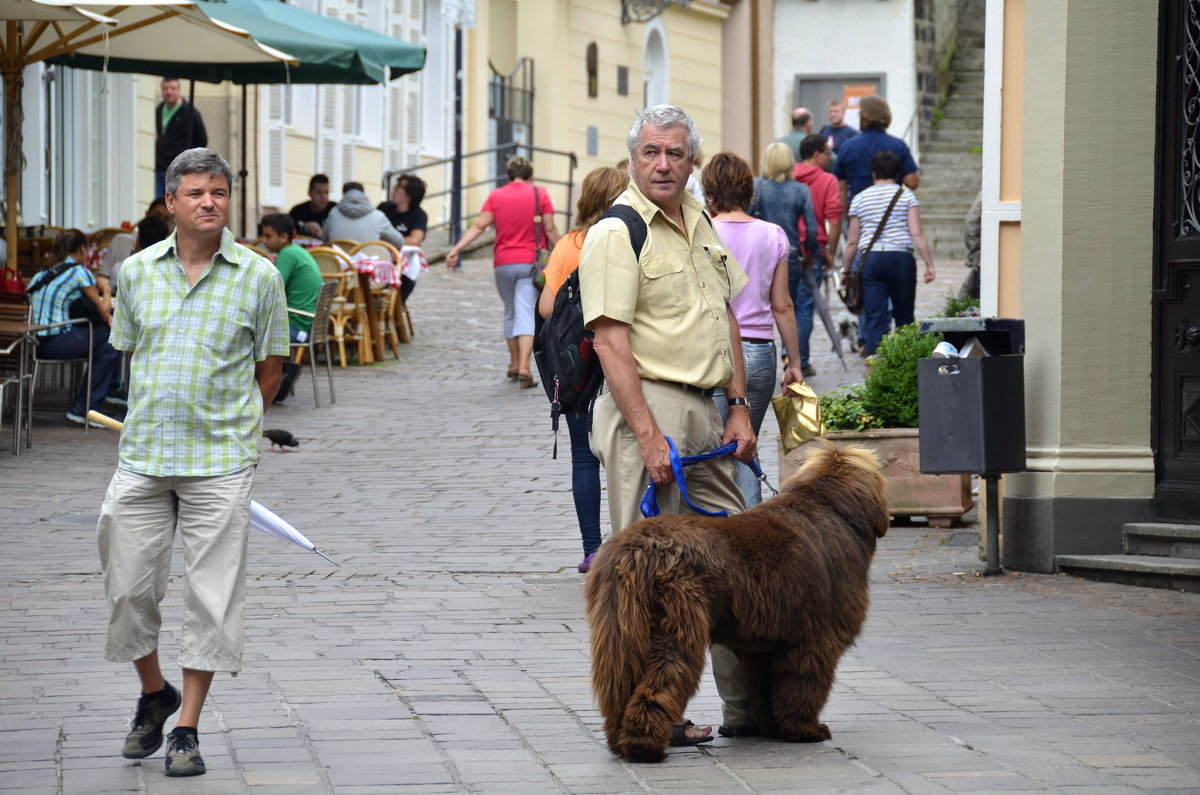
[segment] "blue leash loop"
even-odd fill
[[[727,510],[709,511],[693,503],[687,491],[684,467],[703,461],[732,454],[737,450],[737,442],[730,442],[709,452],[683,457],[679,456],[676,446],[670,436],[663,436],[668,443],[670,464],[685,504],[698,514],[713,517],[724,517],[728,515]],[[640,504],[640,509],[643,516],[647,518],[657,516],[661,513],[657,501],[657,485],[651,480]],[[766,486],[774,494],[780,493],[769,482],[755,459],[748,464],[756,478]]]

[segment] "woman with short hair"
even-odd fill
[[[535,310],[539,295],[532,278],[538,250],[553,248],[560,236],[554,225],[554,210],[546,189],[532,185],[533,168],[527,158],[516,156],[509,159],[506,165],[509,183],[492,191],[475,221],[448,253],[446,259],[448,268],[456,268],[463,250],[494,223],[496,228],[493,262],[497,289],[504,303],[504,335],[510,356],[507,377],[518,381],[521,389],[538,386],[529,369],[535,327]],[[536,225],[540,221],[544,235],[537,235]]]
[[[863,325],[861,331],[865,341],[865,355],[873,354],[894,320],[896,328],[913,323],[916,285],[916,264],[913,252],[914,247],[925,262],[924,282],[932,282],[935,276],[932,254],[922,228],[918,201],[912,191],[899,183],[902,176],[902,161],[894,152],[884,150],[876,153],[870,162],[874,184],[858,193],[850,204],[844,275],[849,273],[859,250],[866,247],[870,249],[860,269],[863,298]],[[891,319],[888,315],[889,301],[892,307]],[[885,220],[878,236],[876,232]]]
[[[738,324],[742,346],[749,411],[754,434],[758,435],[774,389],[776,365],[775,327],[779,330],[789,360],[782,379],[784,385],[803,381],[795,317],[788,282],[791,247],[785,231],[776,224],[754,218],[745,212],[753,197],[754,181],[750,166],[734,153],[722,152],[713,157],[702,172],[702,183],[715,228],[725,247],[732,253],[750,281],[728,304]],[[746,464],[737,461],[737,481],[749,508],[762,502],[760,483]],[[717,388],[712,397],[723,422],[729,410],[723,389]]]

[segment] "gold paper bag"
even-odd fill
[[[809,441],[827,433],[822,420],[818,396],[812,388],[805,383],[791,383],[783,394],[772,398],[772,405],[776,415],[781,434],[781,439],[785,454]]]

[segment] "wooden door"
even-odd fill
[[[1153,304],[1153,393],[1152,420],[1156,462],[1155,511],[1157,518],[1200,522],[1200,0],[1162,0],[1160,7],[1160,56],[1155,249]]]

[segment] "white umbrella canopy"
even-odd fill
[[[209,17],[192,0],[122,0],[70,2],[63,0],[0,0],[0,64],[5,86],[5,194],[7,202],[6,232],[8,267],[16,269],[16,202],[18,175],[24,167],[20,133],[23,116],[21,108],[22,73],[25,67],[58,56],[74,53],[145,61],[147,74],[166,74],[175,63],[298,63],[292,56],[259,43],[247,32]]]

